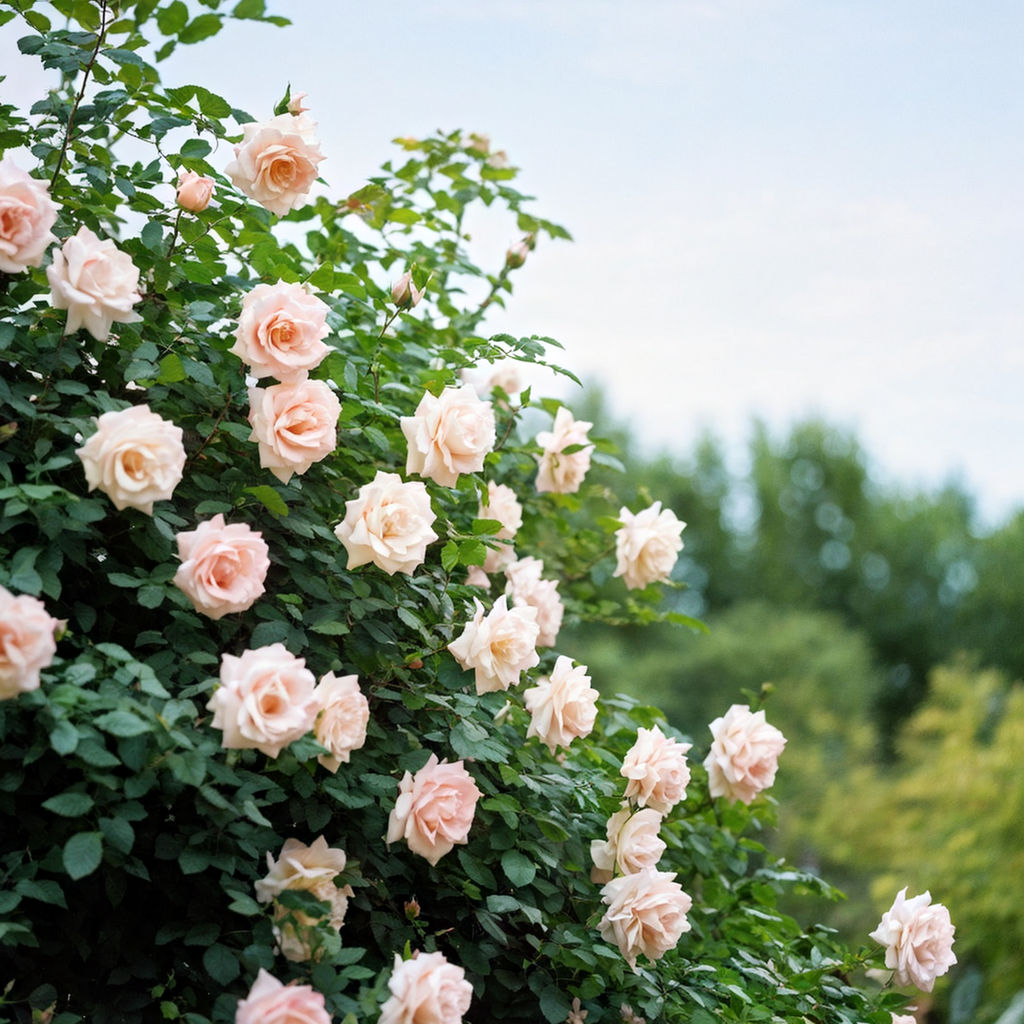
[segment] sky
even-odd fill
[[[263,120],[288,84],[307,94],[327,158],[320,168],[334,195],[355,191],[394,151],[391,138],[459,128],[486,133],[522,172],[516,187],[538,198],[532,209],[570,229],[575,243],[543,241],[519,273],[509,309],[488,321],[494,331],[555,336],[566,346],[565,364],[589,381],[604,382],[613,414],[629,422],[647,447],[686,454],[703,429],[714,431],[739,457],[755,416],[780,436],[799,418],[816,415],[857,434],[882,482],[931,489],[954,477],[978,497],[982,521],[992,526],[1024,503],[1024,59],[1024,4],[1011,0],[535,0],[392,0],[387,5],[331,0],[269,0],[268,9],[293,19],[289,28],[233,23],[212,40],[179,51],[164,65],[168,84],[198,81]],[[480,222],[475,228],[477,255],[496,268],[516,235],[509,224]],[[14,67],[13,27],[0,27],[0,69]]]

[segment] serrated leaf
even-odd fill
[[[141,735],[152,730],[150,724],[130,711],[124,710],[115,710],[100,716],[93,723],[100,729],[120,738],[126,738]]]
[[[86,877],[97,869],[102,859],[102,836],[100,832],[91,831],[78,833],[69,839],[63,848],[62,861],[65,869],[70,877],[77,880]]]
[[[259,485],[245,488],[243,492],[251,494],[271,512],[279,516],[287,516],[289,512],[287,504],[278,492],[272,487],[268,485]]]
[[[94,800],[89,794],[79,791],[66,791],[43,802],[42,806],[53,813],[66,817],[78,817],[87,813],[94,805]]]
[[[537,867],[531,860],[518,850],[512,849],[505,851],[501,857],[501,865],[506,876],[514,886],[525,886],[532,882],[536,875]]]

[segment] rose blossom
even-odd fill
[[[450,764],[446,760],[439,763],[436,754],[431,754],[427,762],[414,776],[406,771],[400,784],[397,801],[390,815],[386,842],[390,844],[404,837],[410,849],[434,865],[457,844],[466,843],[475,812],[476,803],[482,794],[461,760]]]
[[[564,614],[564,606],[558,595],[556,581],[542,579],[543,561],[532,557],[527,557],[511,563],[504,569],[507,581],[506,591],[515,607],[534,607],[537,611],[538,636],[537,646],[549,647],[554,644],[561,626]]]
[[[683,543],[680,535],[686,524],[679,521],[670,509],[661,510],[661,501],[634,515],[626,508],[621,508],[619,517],[623,525],[615,532],[618,563],[613,577],[622,576],[628,589],[642,588],[653,582],[660,582],[668,579]]]
[[[892,1013],[891,1024],[917,1024],[916,1018],[912,1015],[906,1014],[900,1014]]]
[[[461,1024],[462,1017],[470,1007],[473,992],[471,984],[466,980],[462,967],[449,963],[441,952],[425,953],[417,950],[411,959],[403,961],[399,955],[395,955],[394,969],[388,984],[391,995],[382,1006],[378,1024]]]
[[[885,966],[895,972],[894,980],[897,985],[912,985],[925,992],[931,992],[936,978],[946,973],[957,960],[952,951],[955,930],[946,907],[941,904],[931,904],[931,897],[928,891],[907,900],[905,886],[897,895],[890,909],[884,913],[878,927],[869,936],[886,947]]]
[[[196,213],[201,212],[206,209],[211,200],[215,184],[213,179],[199,175],[196,171],[182,169],[179,173],[178,179],[176,200],[178,205],[184,209]]]
[[[361,748],[365,744],[369,714],[369,703],[359,688],[357,675],[337,677],[332,673],[327,673],[321,679],[315,691],[319,711],[315,725],[315,734],[318,742],[332,753],[317,756],[319,763],[335,774],[342,762],[349,763],[351,751]]]
[[[454,487],[460,474],[476,472],[483,468],[485,456],[493,449],[495,442],[495,421],[491,403],[480,399],[470,384],[457,388],[446,388],[437,398],[428,391],[423,396],[413,417],[401,417],[401,427],[408,443],[406,471],[431,479],[442,486]]]
[[[647,808],[634,812],[628,807],[624,807],[609,818],[606,827],[607,841],[595,840],[591,842],[591,857],[594,865],[590,877],[594,883],[604,883],[611,880],[616,869],[622,874],[632,874],[647,868],[655,868],[667,845],[658,835],[663,816],[654,808]]]
[[[289,113],[297,116],[306,112],[309,108],[303,104],[308,94],[304,92],[299,92],[290,97],[287,108]]]
[[[143,404],[116,411],[105,412],[95,419],[97,429],[76,452],[82,464],[90,491],[98,488],[105,493],[119,510],[130,506],[152,516],[154,501],[169,499],[182,476],[186,459],[181,428],[152,412],[147,405]]]
[[[414,283],[411,271],[407,270],[391,287],[391,299],[398,308],[412,308],[419,304],[425,293],[425,289],[418,289]]]
[[[498,521],[502,526],[497,533],[491,536],[496,540],[512,540],[523,523],[523,508],[511,487],[489,481],[487,486],[488,494],[486,502],[481,501],[477,515],[478,518]]]
[[[235,1024],[331,1024],[332,1018],[326,1009],[324,996],[310,986],[291,984],[285,985],[261,967],[247,998],[240,1001],[236,1009]]]
[[[270,757],[277,757],[283,748],[312,730],[318,710],[313,674],[305,667],[305,661],[292,655],[280,642],[271,645],[245,651],[240,657],[223,653],[220,674],[220,685],[209,700],[207,708],[214,712],[213,727],[223,730],[222,747],[232,749],[258,749]]]
[[[130,308],[142,299],[138,290],[139,272],[128,254],[121,252],[111,240],[100,240],[96,234],[83,224],[76,234],[65,240],[61,248],[54,251],[53,261],[46,271],[51,289],[51,303],[54,308],[68,310],[64,334],[69,334],[83,327],[95,338],[102,341],[108,338],[113,323],[134,323],[143,319]]]
[[[709,789],[712,797],[724,796],[731,800],[737,800],[749,805],[758,792],[772,785],[777,769],[778,758],[787,742],[780,731],[766,722],[764,709],[752,714],[747,705],[732,705],[725,716],[717,718],[708,726],[714,739],[704,763],[709,779]]]
[[[226,525],[222,513],[200,524],[195,531],[177,533],[178,554],[182,561],[172,581],[184,592],[199,612],[215,620],[227,614],[246,610],[263,594],[265,577],[269,567],[269,550],[260,532],[243,523]]]
[[[390,575],[400,571],[410,575],[426,559],[426,546],[439,538],[431,528],[435,518],[425,486],[422,482],[403,482],[398,475],[378,470],[374,480],[360,488],[357,498],[347,501],[345,518],[334,530],[348,552],[348,570],[371,561]]]
[[[524,691],[525,707],[532,717],[526,736],[536,736],[545,744],[553,756],[557,746],[568,748],[574,738],[588,736],[593,728],[597,712],[596,702],[600,694],[591,685],[586,666],[573,666],[571,658],[560,655],[550,676],[538,678],[537,685]]]
[[[536,609],[526,606],[509,609],[505,595],[501,595],[494,604],[491,611],[485,617],[482,603],[474,597],[475,615],[458,638],[448,645],[448,649],[464,669],[475,669],[476,694],[507,689],[519,681],[520,673],[538,664],[539,658],[536,649],[538,632]]]
[[[656,724],[650,729],[638,728],[636,741],[625,756],[620,774],[629,780],[625,792],[626,797],[637,802],[640,807],[649,806],[663,814],[669,813],[676,803],[685,798],[690,776],[686,755],[692,745],[666,736]]]
[[[248,365],[251,375],[257,378],[272,376],[281,382],[294,383],[302,379],[324,359],[330,349],[321,340],[330,333],[326,321],[328,306],[299,284],[290,284],[280,280],[274,285],[258,284],[243,297],[235,343],[230,351]]]
[[[645,868],[638,872],[616,877],[602,887],[602,901],[609,906],[598,926],[604,940],[617,944],[623,956],[636,973],[636,957],[643,952],[652,962],[676,946],[681,935],[692,927],[686,917],[693,901],[674,880],[676,874]]]
[[[302,380],[295,383],[283,383],[264,388],[249,388],[250,408],[249,421],[253,428],[249,439],[258,441],[261,467],[269,469],[283,483],[288,483],[294,473],[302,475],[315,463],[333,453],[337,444],[336,425],[341,412],[341,404],[333,390],[323,380]]]
[[[10,158],[5,156],[0,162],[0,272],[11,274],[23,273],[29,266],[40,267],[46,248],[57,239],[51,230],[57,218],[57,207],[50,198],[47,184],[32,177],[16,165]]]
[[[593,423],[582,421],[576,421],[570,411],[562,405],[557,411],[552,430],[540,432],[535,440],[544,450],[538,459],[539,465],[536,486],[537,492],[574,493],[578,490],[590,465],[593,445],[588,444],[587,434]],[[585,445],[579,450],[564,455],[564,449],[577,445]]]
[[[19,693],[37,689],[40,683],[40,671],[51,664],[56,651],[55,631],[61,627],[61,623],[50,615],[41,601],[29,595],[14,595],[0,584],[0,701],[17,697]]]

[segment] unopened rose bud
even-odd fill
[[[408,667],[413,670],[418,670],[423,668],[423,663],[422,659],[416,658],[408,663]]]
[[[179,171],[177,191],[177,204],[184,209],[197,213],[206,209],[211,199],[215,183],[212,179],[199,175],[196,171],[186,170]]]
[[[509,163],[508,157],[506,151],[502,150],[498,150],[491,154],[486,161],[487,166],[496,169],[504,169],[508,167]]]
[[[471,133],[469,137],[469,141],[466,148],[470,150],[486,156],[490,151],[490,139],[488,135],[480,133]]]
[[[521,241],[514,244],[507,250],[506,257],[506,266],[513,269],[521,267],[525,262],[530,249],[525,241]]]
[[[296,116],[306,112],[309,108],[304,105],[304,101],[307,95],[305,92],[294,94],[289,101],[287,109],[289,113]]]
[[[400,308],[409,308],[414,307],[421,301],[425,290],[417,289],[413,282],[411,271],[406,271],[393,285],[391,291],[391,297],[396,306]]]
[[[421,909],[415,897],[414,898],[404,903],[404,909],[407,919],[411,921],[419,917]]]

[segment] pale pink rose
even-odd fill
[[[892,1013],[891,1024],[917,1024],[917,1020],[913,1015],[907,1014],[900,1014]]]
[[[488,134],[473,132],[470,133],[466,147],[469,150],[486,156],[490,151],[491,140]]]
[[[401,417],[401,427],[408,443],[406,471],[428,478],[443,486],[454,487],[460,474],[476,472],[483,468],[485,458],[495,445],[495,421],[491,403],[481,400],[470,384],[457,388],[446,388],[437,398],[428,391],[423,396],[413,417]]]
[[[359,688],[357,675],[337,677],[331,672],[322,677],[314,692],[320,710],[315,723],[315,734],[318,742],[330,751],[330,755],[318,755],[318,762],[333,773],[337,772],[342,762],[349,763],[351,751],[362,748],[366,739],[369,716],[369,703]]]
[[[626,508],[621,508],[619,517],[623,525],[615,532],[618,564],[613,576],[622,576],[628,589],[642,588],[653,582],[668,580],[683,544],[680,534],[686,524],[678,520],[671,510],[661,510],[661,501],[634,515]]]
[[[176,200],[178,205],[184,209],[196,213],[201,212],[207,208],[211,200],[215,185],[214,180],[208,177],[202,176],[195,171],[182,169],[179,173],[178,179]]]
[[[766,722],[764,709],[751,713],[747,705],[732,705],[725,716],[717,718],[708,726],[713,736],[713,742],[704,763],[709,779],[709,789],[712,797],[723,797],[749,805],[758,792],[771,786],[776,775],[778,758],[785,746],[786,740],[780,731]]]
[[[322,341],[330,332],[326,323],[327,305],[299,284],[290,284],[280,280],[274,285],[258,284],[243,298],[235,342],[230,351],[248,365],[251,375],[257,378],[274,377],[280,382],[295,383],[305,378],[309,371],[317,367],[330,350]]]
[[[638,972],[636,961],[641,952],[654,962],[676,946],[682,934],[690,930],[690,924],[686,917],[693,901],[674,880],[675,874],[644,867],[641,871],[614,878],[602,887],[602,901],[609,907],[597,927],[606,941],[615,943],[631,968]]]
[[[627,799],[635,800],[640,807],[648,806],[665,815],[686,796],[686,788],[690,780],[690,771],[686,756],[692,745],[666,736],[656,724],[650,729],[639,727],[636,741],[625,756],[620,775],[629,780],[624,794]]]
[[[47,184],[32,177],[16,165],[10,158],[5,156],[0,162],[0,272],[11,274],[23,273],[29,266],[40,267],[46,247],[58,240],[51,230],[57,218],[57,207],[50,198]]]
[[[40,684],[40,672],[51,664],[56,651],[55,633],[62,624],[50,615],[41,601],[29,595],[15,595],[0,585],[0,700],[15,698],[21,693],[37,689]]]
[[[478,518],[494,520],[501,523],[501,529],[492,538],[500,540],[512,540],[523,523],[523,509],[514,492],[509,486],[488,481],[488,496],[486,502],[481,501],[477,515]]]
[[[109,497],[117,509],[132,507],[152,516],[154,501],[169,499],[182,476],[186,459],[181,428],[152,412],[146,404],[106,413],[95,419],[97,429],[76,452],[82,464],[90,491],[98,488]]]
[[[398,308],[412,308],[419,304],[425,294],[425,290],[416,288],[413,280],[411,271],[407,271],[392,285],[391,292],[392,301]]]
[[[886,947],[885,963],[887,968],[894,971],[894,981],[898,986],[912,985],[925,992],[931,992],[936,978],[946,973],[957,960],[952,951],[955,930],[946,907],[941,904],[932,904],[929,891],[906,900],[906,886],[897,895],[890,909],[884,913],[878,927],[869,936]]]
[[[513,544],[509,541],[497,541],[494,547],[488,546],[484,562],[481,568],[484,573],[488,575],[503,571],[517,559]]]
[[[399,475],[378,470],[373,481],[361,487],[357,498],[347,501],[345,518],[333,531],[348,551],[348,569],[372,562],[391,576],[398,571],[411,575],[425,559],[427,546],[439,537],[430,527],[436,517],[431,508],[429,496],[423,482],[403,482]]]
[[[287,484],[293,474],[303,475],[310,467],[333,453],[337,445],[337,423],[341,413],[341,403],[326,381],[306,379],[293,383],[281,383],[265,388],[248,389],[250,404],[249,421],[253,428],[249,439],[258,442],[261,467],[269,469],[283,483]]]
[[[496,169],[506,169],[509,165],[509,159],[505,150],[497,150],[490,155],[486,161],[487,166]]]
[[[240,657],[223,653],[220,674],[220,685],[209,700],[207,708],[214,712],[213,727],[223,730],[222,747],[230,749],[258,749],[270,757],[276,757],[284,747],[303,736],[313,728],[318,709],[314,676],[305,666],[305,661],[292,655],[280,642],[275,644],[245,651]]]
[[[524,239],[510,246],[506,253],[506,266],[510,268],[515,269],[523,266],[530,251],[530,247]]]
[[[54,251],[53,261],[46,271],[51,289],[51,303],[54,308],[68,310],[64,333],[69,334],[83,327],[97,340],[107,340],[113,323],[129,324],[143,319],[130,308],[142,299],[138,289],[139,273],[129,255],[119,250],[112,241],[100,239],[84,224],[76,234],[65,240],[61,248]]]
[[[390,815],[386,841],[388,845],[404,837],[410,849],[434,865],[457,844],[465,844],[474,818],[476,802],[482,794],[461,760],[456,762],[438,761],[436,754],[431,754],[426,764],[414,775],[406,772],[401,781],[395,806]]]
[[[487,391],[497,387],[504,391],[509,396],[519,393],[522,388],[521,378],[517,367],[513,364],[503,364],[494,369],[487,381]]]
[[[235,147],[235,159],[225,169],[225,173],[241,191],[273,213],[281,216],[303,205],[318,174],[317,167],[324,157],[313,134],[315,123],[304,114],[284,113],[265,123],[250,122],[243,126],[243,142]]]
[[[543,561],[532,557],[528,557],[512,562],[504,569],[507,581],[506,592],[515,607],[534,607],[537,612],[538,635],[537,646],[550,647],[555,643],[564,615],[564,606],[558,594],[556,581],[542,579]]]
[[[297,116],[306,112],[309,108],[303,104],[308,94],[304,92],[299,92],[290,97],[288,105],[288,112],[293,115]]]
[[[474,669],[476,694],[507,689],[519,682],[520,674],[540,663],[536,648],[538,632],[536,609],[526,606],[508,609],[505,594],[494,603],[492,610],[485,617],[482,603],[474,598],[475,612],[473,620],[468,623],[459,637],[448,645],[448,649],[464,669]]]
[[[647,808],[634,812],[628,807],[624,807],[609,818],[606,827],[607,841],[595,840],[591,842],[591,857],[594,865],[591,872],[591,881],[601,883],[610,882],[617,868],[620,874],[632,874],[647,868],[655,868],[666,847],[665,842],[658,836],[663,816],[654,808]]]
[[[248,524],[241,523],[226,525],[222,513],[199,525],[195,531],[177,533],[178,554],[182,562],[172,580],[187,596],[199,612],[215,620],[228,614],[247,610],[264,592],[264,581],[270,565],[268,548],[260,532],[252,530]]]
[[[592,688],[586,666],[573,666],[571,658],[563,655],[558,657],[551,675],[537,679],[537,685],[524,691],[525,706],[531,717],[527,738],[537,736],[547,747],[553,756],[557,746],[568,748],[574,738],[587,736],[592,731],[597,713],[598,690]]]
[[[471,566],[467,568],[466,585],[479,587],[486,591],[490,591],[490,580],[486,571],[481,566]]]
[[[255,981],[246,999],[240,1001],[236,1009],[235,1024],[331,1024],[332,1018],[326,1009],[324,996],[308,985],[284,984],[261,968]]]
[[[582,421],[576,421],[570,411],[562,405],[557,411],[552,430],[540,432],[535,440],[544,449],[540,457],[536,486],[537,492],[574,493],[578,490],[589,468],[593,446],[588,443],[588,432],[593,423]],[[585,445],[581,449],[568,453],[564,450],[577,445]]]
[[[448,962],[441,952],[427,953],[416,951],[411,959],[403,961],[396,953],[393,973],[388,983],[391,994],[382,1006],[378,1024],[460,1024],[471,1003],[473,991],[471,985],[465,978],[463,968]]]

